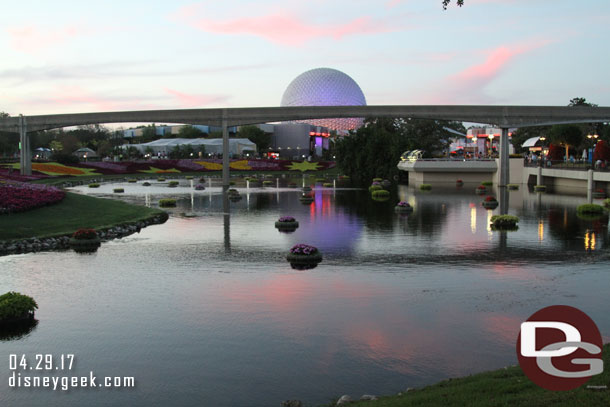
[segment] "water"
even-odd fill
[[[255,188],[241,189],[243,200],[230,204],[230,216],[224,210],[218,188],[192,193],[186,184],[178,188],[124,184],[126,195],[119,198],[154,206],[160,197],[169,195],[181,197],[167,224],[146,228],[139,234],[104,244],[94,255],[81,255],[67,251],[0,257],[0,292],[15,290],[32,296],[39,302],[38,325],[23,337],[0,342],[0,404],[38,406],[126,405],[135,406],[274,406],[286,399],[300,399],[312,406],[342,395],[388,394],[454,377],[516,364],[515,343],[520,323],[539,308],[556,304],[574,305],[589,314],[601,330],[605,341],[610,340],[610,316],[607,312],[610,271],[608,220],[588,221],[577,219],[574,208],[586,198],[511,192],[509,212],[522,218],[518,232],[492,232],[488,226],[491,214],[470,189],[422,192],[402,187],[396,193],[416,208],[409,216],[393,213],[396,196],[387,203],[373,202],[364,191],[318,188],[312,206],[299,203],[299,189]],[[9,389],[8,354],[25,354],[33,359],[35,354],[76,354],[73,370],[50,375],[134,376],[137,384],[133,389],[73,389],[68,392],[45,389]],[[292,270],[284,256],[295,243],[311,243],[321,249],[325,258],[317,268],[305,271]],[[287,214],[296,217],[301,226],[292,234],[279,233],[273,226],[276,219]],[[93,191],[81,186],[80,192],[109,194],[115,184]],[[182,217],[182,213],[195,213],[195,218]]]

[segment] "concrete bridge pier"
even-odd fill
[[[230,178],[230,174],[229,145],[229,136],[228,127],[227,110],[223,108],[222,115],[222,122],[223,144],[223,161],[222,174],[223,178],[222,185],[223,192],[226,192],[229,188]]]
[[[510,180],[509,173],[509,151],[508,128],[502,126],[501,140],[500,138],[499,165],[499,172],[498,183],[500,203],[500,214],[508,214],[508,197],[507,186]]]
[[[594,180],[593,176],[594,174],[592,169],[589,169],[587,175],[587,201],[590,205],[592,202],[592,195],[594,188]]]
[[[542,168],[542,167],[540,164],[537,168],[537,180],[536,185],[543,185]]]
[[[31,151],[29,138],[27,134],[27,125],[26,118],[22,115],[20,115],[19,120],[19,129],[21,149],[20,150],[20,175],[31,175],[32,173]]]

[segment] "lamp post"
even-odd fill
[[[588,149],[590,162],[593,163],[593,154],[595,146],[597,143],[599,135],[597,134],[588,134],[587,137],[591,142],[592,147]]]
[[[488,134],[489,142],[489,156],[491,159],[492,155],[493,143],[494,136],[495,135],[491,134],[489,136]]]
[[[478,139],[476,135],[473,135],[472,140],[473,144],[474,142],[474,147],[475,151],[473,153],[476,160],[478,157],[479,150],[478,147]]]

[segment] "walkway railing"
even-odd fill
[[[537,167],[542,166],[543,168],[567,170],[582,171],[587,171],[592,168],[595,171],[606,172],[610,172],[609,164],[605,163],[597,164],[586,161],[580,160],[571,161],[557,160],[541,160],[531,161],[526,159],[524,162],[525,167]]]

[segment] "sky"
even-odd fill
[[[122,0],[84,1],[0,0],[0,111],[23,115],[127,110],[270,106],[279,106],[283,92],[295,77],[311,68],[328,67],[345,72],[361,86],[369,105],[402,104],[454,104],[567,105],[571,98],[583,97],[602,106],[610,106],[609,66],[610,0],[466,0],[464,7],[451,6],[444,12],[440,0],[313,0],[199,1]]]

